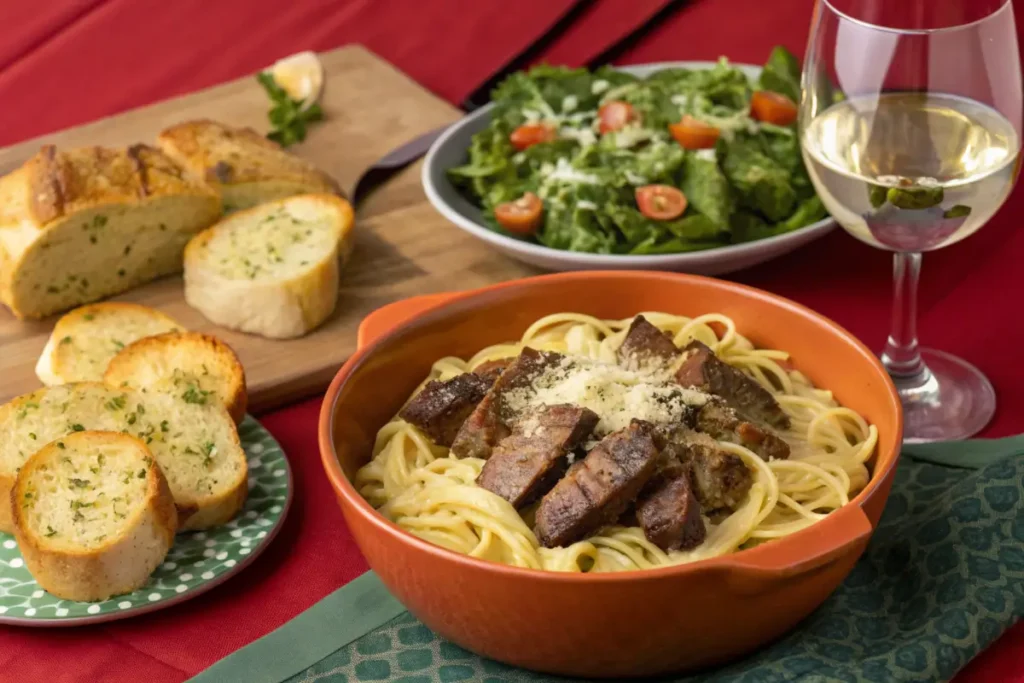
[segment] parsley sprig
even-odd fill
[[[303,141],[306,137],[308,124],[323,119],[323,113],[319,105],[314,103],[303,109],[301,101],[290,98],[286,91],[278,85],[269,72],[262,72],[257,75],[258,81],[267,93],[273,105],[267,114],[273,129],[266,136],[284,147]]]

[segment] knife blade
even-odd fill
[[[426,132],[392,150],[364,171],[358,179],[350,196],[353,206],[357,206],[369,194],[396,173],[426,154],[435,140],[443,134],[450,123]],[[547,32],[508,62],[475,90],[464,100],[461,106],[465,111],[470,112],[486,104],[494,87],[510,74],[526,68],[540,52],[592,6],[591,0],[584,0],[571,6]],[[688,0],[670,0],[664,6],[632,31],[605,49],[584,65],[591,70],[611,63],[641,40],[644,36],[686,4]]]

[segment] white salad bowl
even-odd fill
[[[422,172],[422,183],[427,197],[436,210],[461,229],[490,244],[509,256],[532,265],[555,271],[590,270],[666,270],[706,275],[718,275],[746,268],[778,257],[822,236],[834,227],[833,219],[827,218],[791,232],[755,241],[697,251],[672,254],[640,255],[596,254],[556,249],[501,234],[486,226],[480,209],[467,200],[449,181],[446,171],[465,163],[472,136],[489,125],[493,104],[488,104],[450,126],[432,145],[426,156]],[[622,71],[644,77],[662,69],[677,67],[696,69],[712,68],[716,62],[700,61],[680,61],[618,67]],[[761,67],[742,64],[735,64],[753,81],[760,75]]]

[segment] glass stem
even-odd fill
[[[894,293],[891,332],[882,355],[882,361],[892,377],[909,378],[924,374],[926,370],[919,351],[916,328],[917,318],[917,292],[922,257],[920,252],[896,252],[894,256]]]

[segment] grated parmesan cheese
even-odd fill
[[[717,159],[716,152],[714,148],[699,149],[695,153],[696,158],[703,160],[715,162]]]
[[[578,98],[574,95],[566,95],[562,101],[561,108],[564,113],[569,113],[573,111],[577,108],[578,104]]]
[[[624,176],[628,182],[634,185],[640,186],[648,184],[648,179],[641,175],[637,174],[630,170],[624,171]]]
[[[599,79],[593,82],[591,86],[591,92],[595,95],[599,95],[610,87],[610,84],[607,80]]]
[[[541,175],[545,176],[545,181],[557,181],[587,184],[599,184],[600,181],[598,177],[575,168],[564,158],[559,158],[553,167],[547,163],[543,164],[540,170]]]
[[[630,369],[581,357],[567,357],[535,379],[531,386],[511,391],[505,394],[505,406],[515,414],[528,414],[536,407],[564,404],[572,404],[590,409],[600,417],[595,432],[598,437],[626,428],[632,419],[644,420],[656,425],[680,424],[691,406],[702,406],[708,401],[708,395],[699,391],[684,388],[671,380],[670,372],[665,367]]]
[[[544,117],[542,113],[536,110],[528,108],[523,108],[521,112],[527,122],[535,122],[539,121]]]
[[[654,137],[655,133],[638,125],[629,125],[619,130],[614,133],[614,143],[617,148],[622,149],[628,149],[634,147],[640,143],[649,141]]]
[[[591,201],[587,200],[578,200],[575,206],[579,209],[593,211],[598,209],[597,204]]]
[[[559,136],[564,138],[576,140],[580,145],[585,148],[594,145],[597,141],[597,136],[590,128],[577,128],[565,127],[559,130]]]

